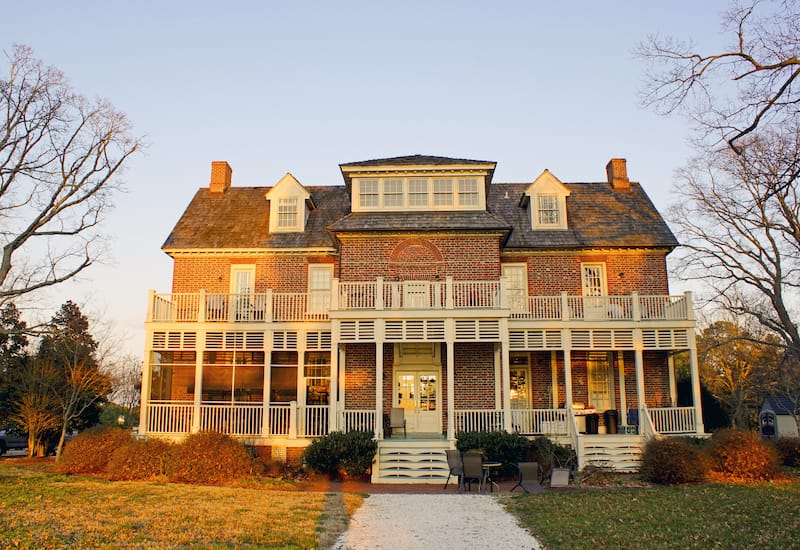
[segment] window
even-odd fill
[[[595,407],[597,410],[602,411],[614,408],[614,390],[611,364],[607,353],[589,353],[587,357],[587,370],[588,384],[589,404]]]
[[[428,181],[425,179],[411,179],[409,182],[409,201],[408,203],[409,207],[421,206],[426,207],[428,206]]]
[[[403,179],[388,179],[383,182],[384,190],[383,188],[384,194],[383,198],[384,200],[384,206],[389,207],[403,207]]]
[[[359,184],[359,203],[361,207],[376,207],[379,205],[378,182],[377,180],[361,180]]]
[[[478,204],[479,197],[478,194],[478,184],[476,179],[458,179],[459,189],[458,188],[459,195],[459,204],[463,206],[473,206]]]
[[[434,205],[439,206],[449,206],[453,204],[453,199],[452,180],[448,179],[433,179],[434,199]]]
[[[295,196],[290,198],[283,198],[279,199],[278,208],[278,223],[277,227],[280,229],[288,229],[298,227],[298,200]]]
[[[538,207],[538,221],[539,225],[549,225],[556,226],[560,224],[560,214],[559,197],[555,195],[540,195],[537,197]]]
[[[605,267],[603,263],[584,263],[582,266],[582,279],[583,295],[592,297],[603,296],[606,294],[605,287]]]

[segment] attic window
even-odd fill
[[[290,198],[280,198],[278,204],[278,229],[293,229],[298,227],[298,200],[295,196]]]
[[[556,195],[537,195],[537,205],[538,225],[543,226],[560,226],[560,214],[559,197]]]

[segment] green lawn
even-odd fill
[[[711,485],[668,487],[566,490],[510,498],[505,503],[547,548],[616,548],[736,548],[781,549],[800,548],[800,480],[790,483],[743,486]]]
[[[321,533],[327,524],[323,512],[327,496],[324,492],[279,491],[266,486],[238,487],[214,487],[144,482],[113,482],[91,477],[58,475],[4,458],[0,463],[0,548],[92,548],[113,547],[138,548],[169,547],[228,548],[316,548]],[[338,506],[352,511],[362,499],[358,495],[345,495],[343,505],[340,496]]]

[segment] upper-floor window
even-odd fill
[[[485,208],[485,192],[481,177],[450,178],[446,177],[427,178],[423,177],[356,178],[353,188],[354,202],[354,211],[419,210],[480,210]]]
[[[537,195],[537,212],[539,225],[544,226],[556,226],[560,225],[560,212],[559,197],[556,195]]]
[[[298,201],[297,197],[291,197],[289,198],[280,198],[278,201],[278,229],[290,229],[298,227]]]

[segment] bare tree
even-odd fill
[[[112,389],[109,398],[109,400],[127,409],[132,410],[140,406],[142,378],[142,360],[133,355],[126,355],[106,368],[112,379]]]
[[[743,5],[734,1],[730,10],[722,16],[722,29],[731,34],[732,42],[724,51],[699,52],[693,43],[651,35],[637,47],[639,56],[651,62],[642,93],[643,103],[653,107],[662,114],[668,114],[680,109],[686,109],[706,136],[725,140],[738,153],[741,140],[759,127],[796,121],[800,107],[800,60],[797,55],[800,48],[800,9],[794,0],[768,2],[754,0]]]
[[[739,155],[729,149],[706,152],[679,173],[681,202],[672,208],[669,216],[681,235],[685,251],[678,264],[679,274],[685,279],[698,281],[711,291],[709,299],[736,318],[755,319],[771,337],[761,341],[770,345],[779,345],[786,352],[775,374],[785,378],[786,394],[795,399],[800,395],[800,379],[797,375],[800,358],[800,335],[796,321],[800,292],[800,206],[796,178],[791,177],[800,162],[800,127],[785,127],[759,131],[742,140]]]
[[[24,363],[14,370],[13,375],[15,390],[11,419],[16,424],[28,435],[28,456],[46,456],[49,436],[59,428],[60,417],[58,413],[57,404],[51,390],[54,383],[59,378],[59,374],[51,363],[30,356]]]
[[[0,305],[10,300],[73,278],[91,265],[102,251],[99,225],[110,206],[113,195],[120,187],[119,174],[130,157],[143,147],[141,140],[131,134],[131,127],[125,116],[104,100],[90,100],[74,92],[62,72],[38,62],[28,47],[16,46],[7,56],[8,72],[6,77],[0,77],[0,244]]]

